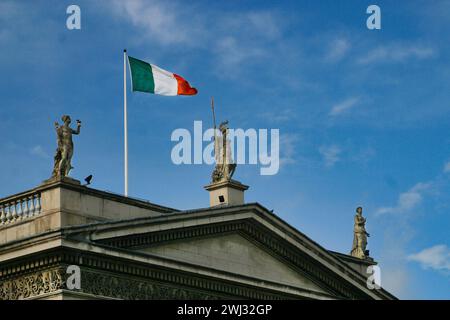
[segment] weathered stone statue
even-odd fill
[[[368,258],[368,251],[366,251],[367,239],[370,235],[366,231],[365,227],[366,219],[362,215],[362,207],[358,207],[356,210],[356,214],[354,218],[354,235],[353,244],[351,252],[352,256],[362,259]]]
[[[212,182],[230,181],[235,171],[236,167],[236,163],[234,163],[231,156],[231,152],[230,141],[228,138],[228,121],[225,121],[220,124],[219,129],[222,135],[223,136],[214,136],[214,146],[216,166],[212,174]]]
[[[81,121],[77,120],[77,130],[70,128],[71,118],[67,115],[63,115],[62,118],[63,124],[61,125],[57,122],[55,122],[55,127],[57,135],[57,147],[56,152],[54,158],[54,166],[52,174],[52,178],[66,177],[69,173],[72,168],[71,161],[73,154],[73,145],[72,136],[73,134],[77,135],[80,133]]]

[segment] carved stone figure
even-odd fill
[[[212,182],[230,181],[235,171],[236,167],[236,163],[234,163],[231,156],[231,152],[230,141],[228,138],[228,121],[225,121],[220,124],[219,129],[222,135],[220,136],[214,136],[214,146],[216,166],[212,174]]]
[[[366,249],[367,243],[367,239],[370,235],[366,231],[365,227],[366,219],[362,215],[362,207],[358,207],[356,210],[356,214],[354,218],[354,235],[353,244],[351,252],[352,256],[362,259],[368,258],[368,252]]]
[[[55,127],[57,135],[57,147],[56,152],[54,158],[54,166],[52,174],[52,178],[59,177],[63,177],[67,176],[72,168],[71,161],[73,154],[73,143],[72,136],[73,134],[77,135],[80,133],[81,121],[77,120],[77,130],[70,128],[71,118],[67,115],[63,115],[62,118],[63,124],[61,125],[57,122],[55,122]]]

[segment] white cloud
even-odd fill
[[[264,56],[265,52],[260,48],[246,45],[245,41],[241,41],[235,37],[229,36],[221,39],[217,42],[216,49],[216,53],[218,57],[218,66],[225,70],[234,70],[234,72],[228,72],[225,74],[231,77],[235,76],[238,71],[237,67],[246,61],[258,58]]]
[[[139,0],[130,0],[126,1],[118,0],[113,0],[107,4],[116,15],[130,20],[132,24],[140,29],[140,35],[157,41],[164,45],[181,44],[185,44],[193,45],[200,39],[199,32],[202,28],[198,25],[198,21],[194,19],[194,14],[192,11],[189,20],[186,15],[190,10],[184,6],[181,8],[174,3],[167,2],[156,0],[149,1]]]
[[[350,48],[350,43],[345,39],[340,38],[338,39],[334,39],[329,46],[328,51],[326,55],[325,60],[329,62],[336,62],[344,58],[344,57],[349,50]]]
[[[432,269],[440,271],[450,271],[450,248],[443,244],[439,244],[441,245],[436,245],[425,249],[417,253],[408,256],[408,260],[418,262],[425,269]]]
[[[336,116],[341,114],[346,111],[347,111],[355,106],[359,100],[359,97],[351,97],[353,98],[349,98],[333,106],[330,112],[329,113],[330,116]]]
[[[278,17],[276,13],[265,11],[253,11],[236,14],[223,14],[215,19],[215,28],[209,30],[209,38],[216,57],[216,62],[215,66],[223,76],[232,78],[237,77],[241,69],[244,64],[251,64],[263,58],[269,57],[277,47],[277,43],[281,40],[283,21]]]
[[[450,161],[448,162],[444,165],[444,170],[443,168],[444,173],[450,173]]]
[[[49,156],[45,150],[39,145],[37,145],[30,149],[30,154],[36,156],[47,159]]]
[[[278,38],[282,35],[283,17],[272,11],[251,11],[247,12],[243,11],[238,13],[234,12],[227,13],[223,12],[218,16],[214,17],[216,27],[212,30],[210,30],[214,37],[216,37],[218,32],[222,35],[228,35],[233,34],[248,38],[250,40],[254,40],[257,38],[268,40],[273,40]]]
[[[358,59],[358,63],[363,64],[368,64],[382,62],[404,62],[410,59],[424,59],[429,58],[435,55],[435,51],[433,48],[417,45],[389,45],[387,46],[381,46],[370,51],[364,56]]]
[[[296,155],[296,144],[299,140],[299,136],[296,134],[284,134],[280,136],[280,165],[293,164],[297,162]]]
[[[282,33],[282,27],[285,22],[276,13],[268,11],[252,11],[239,13],[233,12],[226,12],[203,14],[193,7],[187,6],[182,2],[155,0],[148,1],[142,0],[114,0],[106,6],[115,16],[130,22],[135,28],[136,32],[133,38],[139,40],[151,41],[163,46],[172,46],[181,45],[185,47],[193,47],[212,51],[215,62],[214,66],[222,77],[236,78],[244,65],[251,63],[269,55],[271,51],[277,48],[276,43],[280,40]]]
[[[259,114],[258,113],[259,119],[260,118],[266,121],[270,121],[272,123],[282,123],[291,121],[295,119],[296,117],[296,112],[291,109],[279,109],[275,111],[263,112]]]
[[[323,158],[326,167],[331,167],[340,160],[339,156],[342,151],[340,147],[336,145],[333,145],[329,146],[323,146],[319,148],[319,151]]]
[[[251,25],[254,32],[256,31],[260,34],[264,35],[265,37],[273,39],[278,37],[281,35],[280,24],[271,12],[265,11],[267,12],[251,12],[247,14],[247,18]]]
[[[383,207],[378,209],[375,214],[377,215],[397,213],[404,213],[410,211],[416,207],[422,202],[423,198],[423,193],[431,188],[431,183],[418,183],[406,192],[400,194],[398,198],[396,206],[390,207]]]

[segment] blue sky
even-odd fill
[[[123,138],[122,69],[123,49],[127,48],[130,55],[150,62],[184,76],[200,91],[195,97],[165,97],[136,93],[129,96],[129,149],[130,195],[181,209],[204,207],[208,206],[208,194],[203,188],[209,181],[212,167],[207,165],[173,165],[170,158],[172,131],[177,128],[193,129],[194,119],[211,123],[209,99],[214,94],[218,120],[228,119],[233,128],[276,128],[280,130],[281,168],[276,176],[260,176],[258,166],[239,166],[234,177],[251,187],[246,194],[247,202],[259,202],[328,249],[348,253],[351,247],[354,209],[361,204],[367,217],[370,253],[381,265],[382,285],[402,298],[450,299],[450,104],[450,1],[368,1],[190,1],[188,5],[181,1],[17,1],[1,0],[0,5],[0,77],[1,117],[0,136],[2,177],[0,195],[5,196],[34,187],[50,176],[55,145],[54,123],[63,113],[83,121],[82,134],[76,137],[72,176],[79,179],[93,173],[93,188],[123,193]],[[381,7],[382,30],[368,30],[366,8],[373,2]],[[81,7],[81,30],[66,29],[66,7],[74,3]]]

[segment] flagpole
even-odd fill
[[[126,67],[127,53],[125,48],[124,50],[124,87],[123,85],[124,93],[124,194],[127,198],[128,194],[128,145],[127,124],[127,101],[126,80]]]

